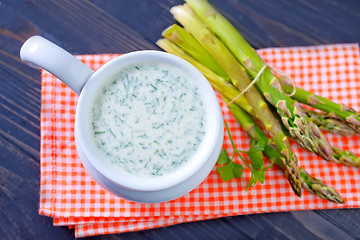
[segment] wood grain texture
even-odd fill
[[[145,49],[159,49],[154,43],[160,36],[162,30],[174,22],[169,12],[170,7],[183,2],[179,0],[77,0],[2,0],[0,4],[0,175],[0,239],[74,239],[73,231],[63,227],[52,227],[52,219],[38,215],[39,190],[40,106],[40,71],[29,68],[20,61],[18,54],[23,41],[35,34],[42,35],[74,54],[119,53]],[[244,35],[255,48],[354,42],[360,42],[360,2],[355,0],[289,0],[210,0]],[[360,210],[353,209],[345,210],[325,210],[263,214],[231,217],[184,224],[138,232],[88,238],[91,239],[230,239],[360,239],[360,231],[358,225],[360,221]]]

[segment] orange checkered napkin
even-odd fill
[[[360,182],[360,170],[324,161],[313,154],[300,148],[296,143],[292,142],[293,149],[298,156],[301,165],[311,173],[339,191],[347,202],[342,206],[321,199],[305,191],[300,199],[292,191],[283,172],[275,166],[267,171],[265,183],[246,192],[246,188],[250,175],[248,171],[241,179],[224,182],[214,169],[202,184],[191,192],[180,198],[169,202],[154,204],[136,203],[119,198],[108,192],[91,179],[83,167],[77,154],[74,139],[74,124],[76,104],[78,98],[72,90],[44,70],[42,76],[41,139],[41,169],[40,214],[54,218],[54,225],[67,225],[75,229],[76,237],[132,231],[160,227],[179,223],[234,215],[299,210],[341,208],[352,208],[360,206],[360,190],[356,183]],[[339,44],[322,46],[262,49],[258,51],[266,62],[291,76],[298,86],[356,109],[360,109],[359,48],[357,44]],[[218,97],[223,113],[224,118],[230,126],[235,143],[238,148],[246,150],[249,146],[249,140],[220,98]],[[360,136],[346,137],[326,134],[330,142],[342,149],[349,150],[360,156]],[[105,63],[118,55],[82,55],[77,57],[95,70]],[[229,137],[225,134],[223,147],[232,153]]]

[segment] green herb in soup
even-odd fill
[[[169,65],[153,63],[134,65],[124,68],[109,81],[99,92],[94,104],[92,122],[94,137],[97,145],[109,163],[113,166],[139,176],[160,176],[173,171],[183,165],[196,153],[205,134],[205,109],[195,82],[178,69]]]

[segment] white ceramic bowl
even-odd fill
[[[35,36],[25,42],[20,52],[21,59],[31,66],[39,66],[49,71],[63,81],[78,94],[80,94],[76,112],[75,135],[77,150],[84,167],[94,180],[109,191],[119,196],[132,201],[151,203],[168,201],[184,195],[200,184],[208,175],[213,168],[219,155],[223,140],[223,122],[220,108],[213,90],[206,79],[194,66],[180,58],[164,52],[148,50],[129,53],[116,58],[107,63],[95,72],[61,48],[41,37]],[[206,110],[207,126],[205,136],[198,150],[188,162],[170,174],[148,178],[140,178],[133,175],[118,171],[106,163],[94,141],[91,126],[92,106],[97,94],[110,77],[124,67],[129,65],[147,62],[158,62],[174,66],[181,69],[196,82]]]

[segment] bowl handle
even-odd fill
[[[20,53],[20,58],[27,64],[31,67],[36,68],[42,68],[46,70],[51,73],[62,81],[73,90],[76,94],[80,94],[81,90],[89,78],[94,72],[91,68],[86,65],[66,51],[48,40],[40,36],[33,36],[26,40],[21,48]]]

